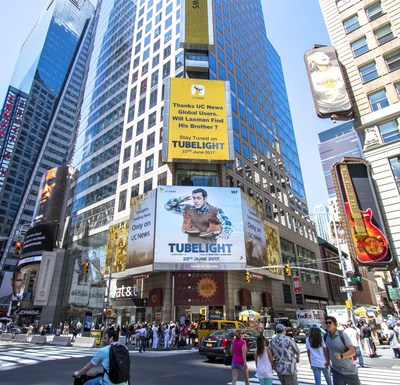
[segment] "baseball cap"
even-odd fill
[[[314,323],[310,325],[310,329],[317,328],[319,328],[319,325],[315,323]]]
[[[286,327],[282,324],[280,323],[276,325],[275,330],[278,331],[282,331],[286,329]]]

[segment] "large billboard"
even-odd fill
[[[167,85],[164,115],[163,161],[189,162],[225,163],[234,159],[233,141],[229,87],[229,82],[217,80],[211,80],[184,78],[170,78]]]
[[[324,46],[305,51],[304,57],[313,97],[317,115],[321,118],[330,118],[338,120],[351,120],[353,116],[351,102],[344,77],[337,56],[335,48],[331,46]]]
[[[246,266],[246,252],[244,244],[243,218],[241,200],[241,192],[240,188],[213,187],[172,186],[159,186],[157,194],[156,217],[156,231],[154,261],[154,270],[244,270]]]
[[[212,7],[212,0],[183,0],[181,8],[182,17],[181,36],[180,40],[181,42],[181,47],[187,49],[193,49],[208,50],[210,46],[214,44],[213,32]]]
[[[128,241],[128,246],[126,266],[126,270],[135,269],[135,273],[152,271],[153,261],[153,253],[155,233],[155,216],[156,190],[153,190],[132,199],[131,204],[131,212],[129,224]]]
[[[51,223],[58,222],[62,213],[63,204],[64,198],[68,184],[68,180],[70,173],[70,166],[63,166],[48,170],[42,177],[41,182],[39,194],[38,193],[35,221],[36,224],[43,223]]]
[[[129,221],[128,220],[113,224],[109,228],[108,235],[108,239],[106,253],[106,260],[104,270],[106,275],[110,274],[110,268],[113,273],[117,273],[124,272],[126,267],[126,260],[128,244],[128,233]]]
[[[338,197],[338,202],[342,218],[347,218],[344,222],[345,232],[346,238],[352,255],[360,264],[373,266],[386,265],[390,264],[393,259],[385,229],[384,223],[382,219],[372,180],[367,163],[361,159],[357,160],[354,158],[345,158],[342,162],[336,163],[332,168],[332,174],[334,178],[336,192]]]

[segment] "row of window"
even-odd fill
[[[374,20],[384,14],[382,7],[381,2],[378,2],[366,8],[365,9],[365,14],[369,22],[370,21]],[[356,14],[343,21],[343,25],[346,33],[350,33],[357,29],[361,26],[360,21],[359,15]],[[344,2],[348,4],[351,0],[343,0],[337,2],[339,8],[339,4]],[[340,7],[339,10],[340,12]]]

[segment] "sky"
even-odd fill
[[[318,150],[318,133],[333,127],[334,123],[328,119],[321,119],[316,116],[312,97],[303,58],[304,52],[317,44],[329,45],[330,43],[320,8],[318,0],[295,1],[291,0],[261,0],[263,7],[266,25],[267,35],[281,58],[300,160],[308,204],[310,212],[316,204],[328,204],[328,196]],[[0,104],[3,104],[5,96],[20,49],[23,43],[41,12],[47,4],[49,0],[13,0],[12,2],[0,1],[0,41],[3,47],[3,54],[0,63]]]

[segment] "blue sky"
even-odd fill
[[[331,128],[335,124],[328,119],[319,119],[316,115],[303,59],[304,52],[315,44],[330,44],[329,39],[320,9],[318,0],[295,1],[291,0],[262,0],[268,37],[281,57],[300,159],[308,202],[310,210],[317,204],[328,204],[328,198],[318,150],[318,132]],[[5,95],[20,48],[42,10],[47,4],[49,0],[14,0],[10,2],[0,1],[0,41],[3,47],[2,61],[0,63],[0,103],[3,103]]]

